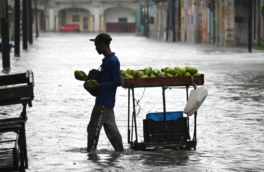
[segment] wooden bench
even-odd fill
[[[24,73],[14,74],[10,75],[6,75],[0,76],[0,106],[4,106],[18,104],[22,104],[23,108],[21,113],[19,117],[12,118],[0,119],[0,133],[4,133],[11,132],[16,134],[16,139],[0,140],[0,144],[10,143],[14,143],[13,148],[0,148],[0,171],[15,171],[13,170],[24,172],[28,167],[27,146],[26,141],[26,137],[25,126],[27,119],[27,115],[26,111],[27,105],[32,108],[32,101],[34,98],[34,94],[33,90],[34,84],[34,77],[32,71],[27,71]]]

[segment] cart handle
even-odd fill
[[[193,76],[191,74],[191,78],[192,84],[194,87],[195,90],[197,86],[195,83]]]

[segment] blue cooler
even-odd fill
[[[176,120],[182,117],[183,117],[183,112],[181,111],[177,111],[173,112],[166,112],[166,121]],[[146,115],[146,119],[151,119],[155,121],[164,121],[164,113],[162,112],[156,112],[154,113],[149,113]]]
[[[183,112],[181,111],[176,111],[174,112],[166,112],[166,128],[165,130],[164,116],[163,112],[149,113],[146,115],[146,119],[143,120],[143,130],[144,142],[158,142],[167,140],[168,141],[187,141],[187,139],[190,139],[187,122],[187,118],[183,116]]]

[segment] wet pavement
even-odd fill
[[[131,150],[127,141],[127,90],[120,87],[117,92],[115,112],[118,126],[124,142],[125,152],[119,153],[114,151],[103,130],[102,129],[97,152],[91,153],[86,153],[86,129],[95,99],[83,89],[82,82],[75,80],[73,74],[75,70],[82,70],[87,72],[93,68],[97,68],[101,63],[102,56],[99,56],[95,50],[93,43],[87,40],[97,35],[90,33],[41,33],[39,39],[34,39],[34,43],[25,51],[21,50],[21,57],[15,57],[12,49],[11,56],[11,69],[8,73],[21,73],[31,69],[34,73],[35,82],[33,107],[28,109],[28,120],[26,126],[29,162],[29,171],[54,171],[58,172],[69,171],[79,172],[94,171],[219,171],[263,171],[264,153],[263,145],[264,117],[263,109],[264,97],[264,53],[260,51],[247,52],[247,48],[226,48],[207,45],[200,45],[180,43],[170,43],[138,37],[131,34],[112,34],[113,40],[111,47],[121,62],[121,69],[142,69],[150,66],[154,68],[194,66],[205,75],[205,85],[209,91],[208,96],[198,112],[197,123],[197,145],[196,150],[160,150],[143,152]],[[143,120],[148,112],[162,112],[162,99],[161,88],[147,88],[140,102],[141,109],[137,117],[139,141],[143,141]],[[183,110],[186,103],[185,90],[166,90],[167,106],[167,111]],[[21,105],[0,107],[0,118],[18,116],[22,109]],[[140,99],[145,89],[141,88],[135,90],[136,100]],[[7,71],[2,71],[0,75],[5,75]],[[10,135],[3,135],[0,137],[13,137]],[[193,117],[190,124],[193,125]]]

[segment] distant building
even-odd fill
[[[134,0],[97,0],[37,0],[36,6],[34,3],[35,0],[32,0],[32,4],[33,10],[37,10],[38,23],[40,30],[53,31],[58,31],[61,26],[72,23],[76,23],[80,25],[80,31],[97,32],[101,32],[105,31],[110,32],[135,32],[136,26],[135,21],[136,23],[134,12],[136,9],[137,2]]]
[[[137,10],[137,16],[137,35],[143,35],[148,36],[151,38],[159,39],[169,41],[176,41],[207,44],[222,46],[246,46],[248,43],[248,35],[249,31],[248,26],[249,17],[249,12],[248,8],[249,4],[249,0],[148,0],[144,0],[143,3],[138,3]],[[252,3],[252,43],[255,45],[263,44],[264,37],[263,24],[263,17],[260,12],[260,7],[264,4],[264,0],[253,0]]]

